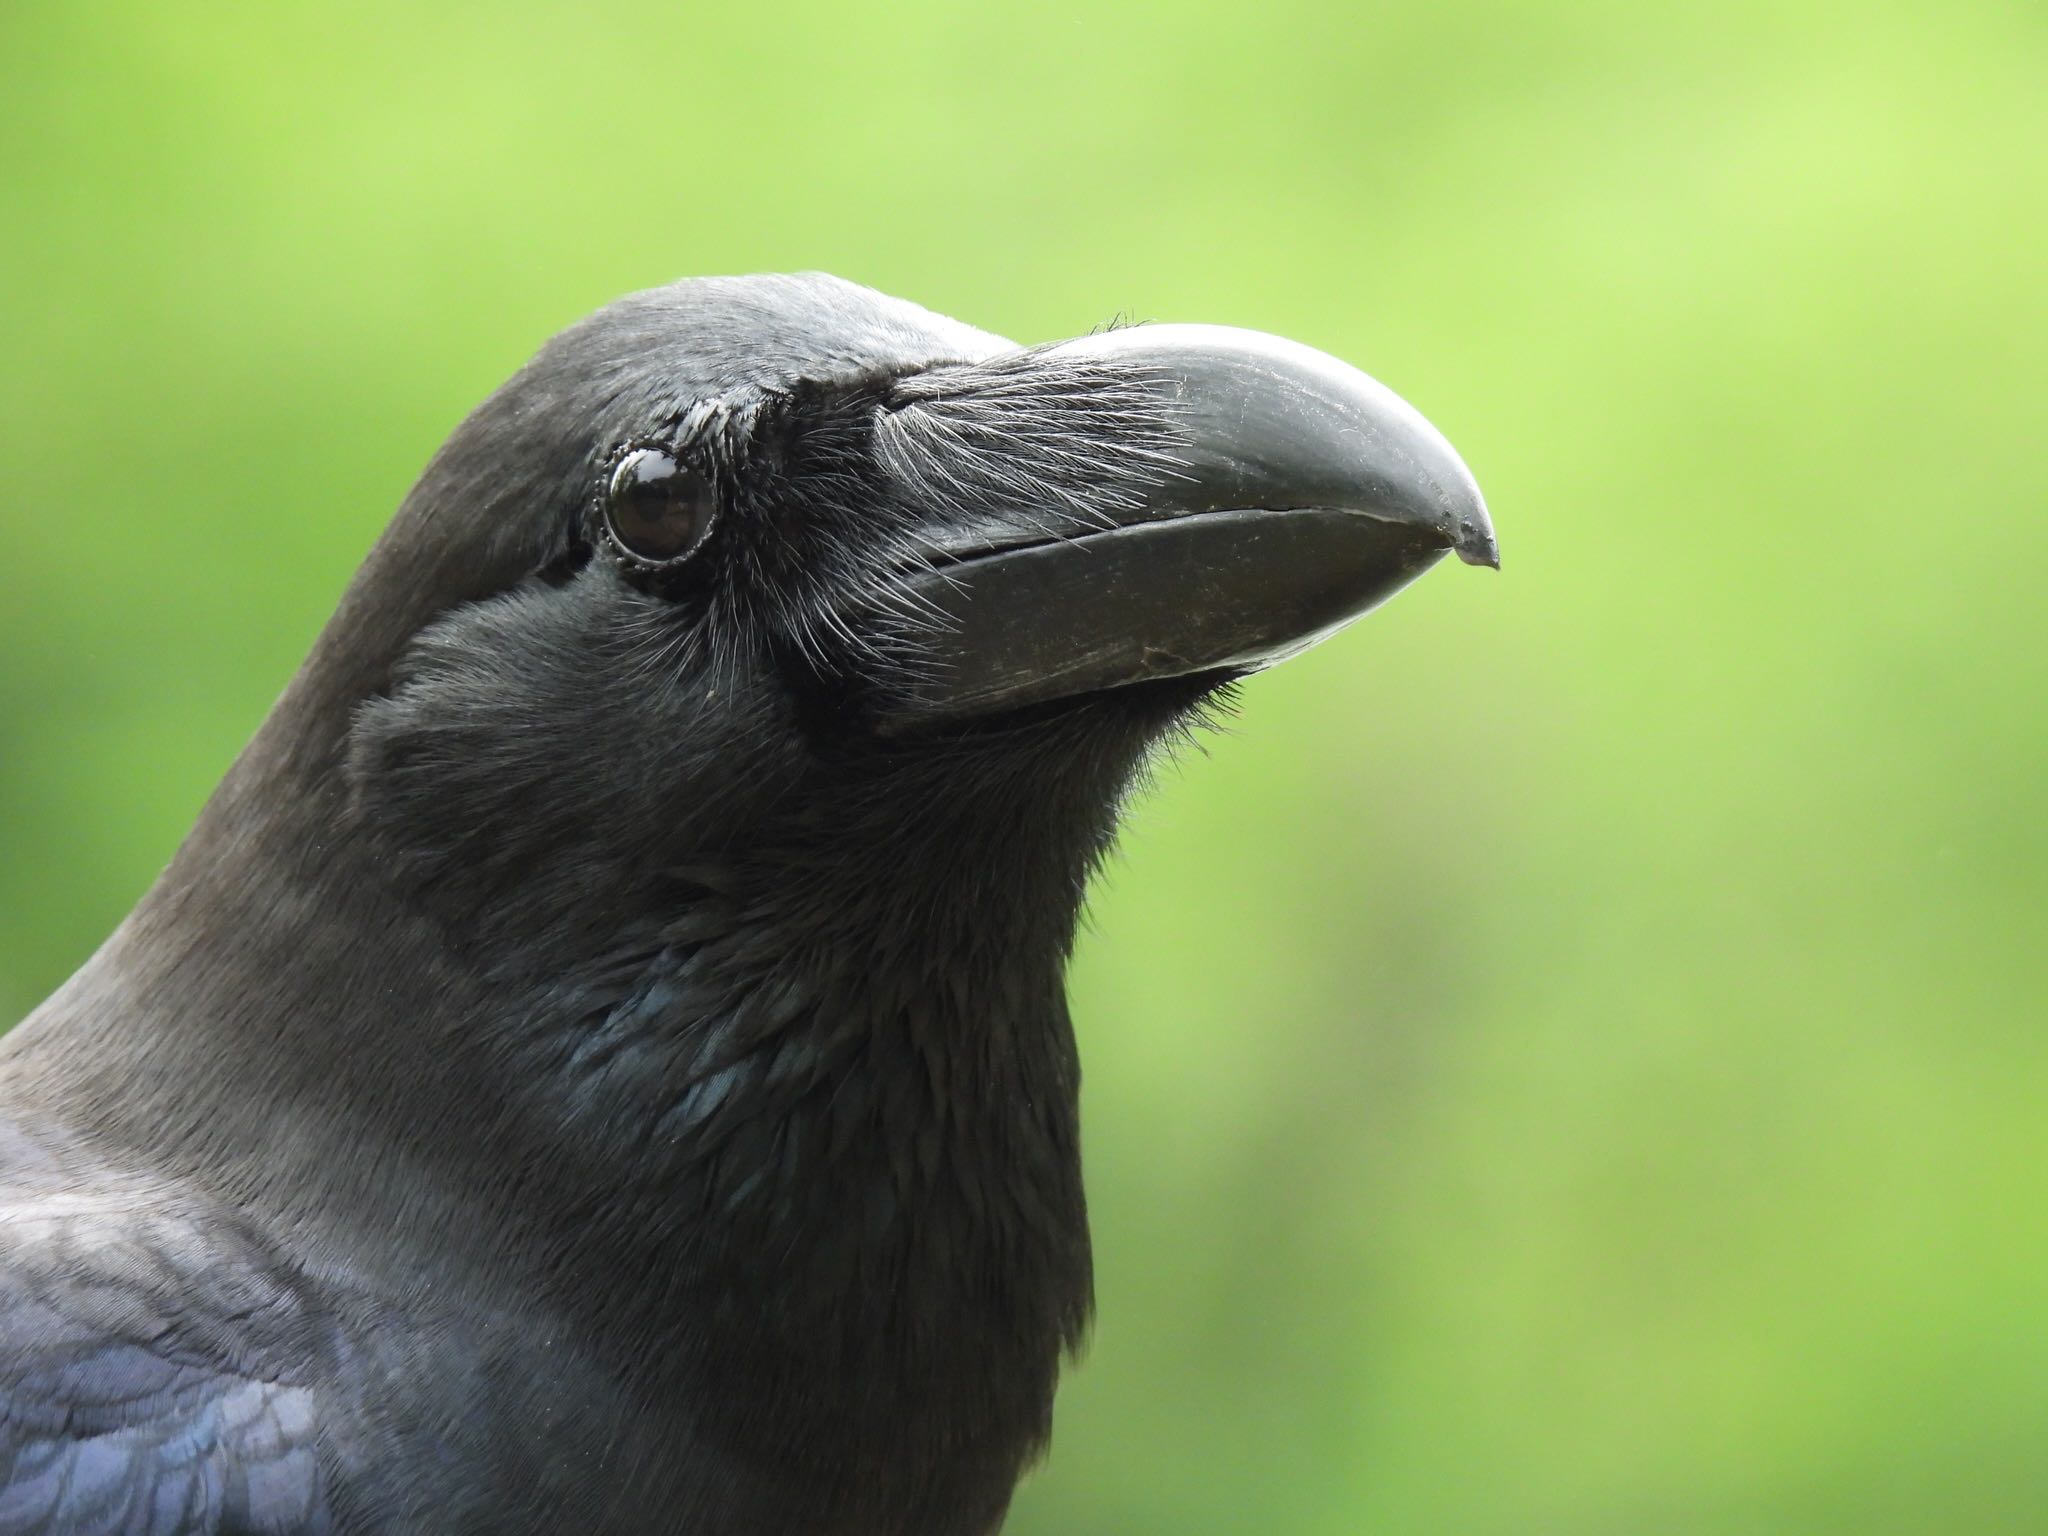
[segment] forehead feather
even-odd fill
[[[821,273],[691,279],[623,297],[557,335],[531,362],[525,373],[565,394],[581,393],[591,405],[610,398],[658,393],[685,401],[716,396],[741,387],[783,388],[798,382],[904,371],[938,363],[970,361],[1011,349],[1012,343],[907,302]]]

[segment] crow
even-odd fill
[[[1063,978],[1083,894],[1148,759],[1199,723],[1232,681],[1324,637],[1450,552],[1498,564],[1484,502],[1458,455],[1412,408],[1361,373],[1309,347],[1229,327],[1153,324],[1028,349],[863,287],[810,274],[691,280],[624,298],[558,335],[455,430],[402,504],[312,651],[155,885],[97,954],[0,1045],[0,1534],[678,1533],[682,1536],[988,1536],[1047,1438],[1057,1373],[1090,1319],[1091,1274],[1077,1129],[1078,1067]]]

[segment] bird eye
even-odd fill
[[[620,550],[636,561],[657,565],[671,564],[693,553],[709,533],[716,511],[715,495],[705,478],[665,449],[644,447],[629,451],[613,468],[603,496],[603,516],[608,535]]]

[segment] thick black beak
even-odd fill
[[[983,405],[972,442],[926,433],[914,449],[880,455],[918,485],[1000,483],[1004,401],[1013,402],[1018,439],[1043,456],[1046,408],[1029,391],[1029,374],[1137,383],[1157,409],[1073,411],[1070,463],[1116,466],[1122,453],[1136,468],[1121,480],[1108,510],[1081,526],[1051,507],[1012,509],[1008,515],[963,507],[936,525],[934,566],[910,575],[911,598],[933,618],[929,662],[913,687],[878,710],[877,728],[894,733],[1167,676],[1258,670],[1318,642],[1396,592],[1450,550],[1469,563],[1498,567],[1498,549],[1478,485],[1448,442],[1411,406],[1362,372],[1311,348],[1258,332],[1199,325],[1157,325],[1109,331],[1008,359],[1009,388]],[[975,456],[973,464],[932,462],[949,453]]]

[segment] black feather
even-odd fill
[[[1061,980],[1083,891],[1150,750],[1187,724],[1216,679],[1145,685],[903,744],[861,730],[863,703],[920,665],[931,630],[900,579],[930,562],[935,519],[1034,520],[1064,538],[1175,471],[1175,422],[1151,381],[1109,368],[1021,372],[1007,343],[865,290],[817,277],[703,281],[632,297],[564,333],[453,434],[370,557],[319,645],[153,892],[94,961],[0,1047],[0,1532],[638,1532],[985,1535],[1047,1435],[1058,1365],[1087,1327],[1091,1278],[1078,1149],[1078,1069]],[[702,460],[726,504],[719,531],[682,585],[651,591],[607,558],[592,502],[616,448],[656,433]]]

